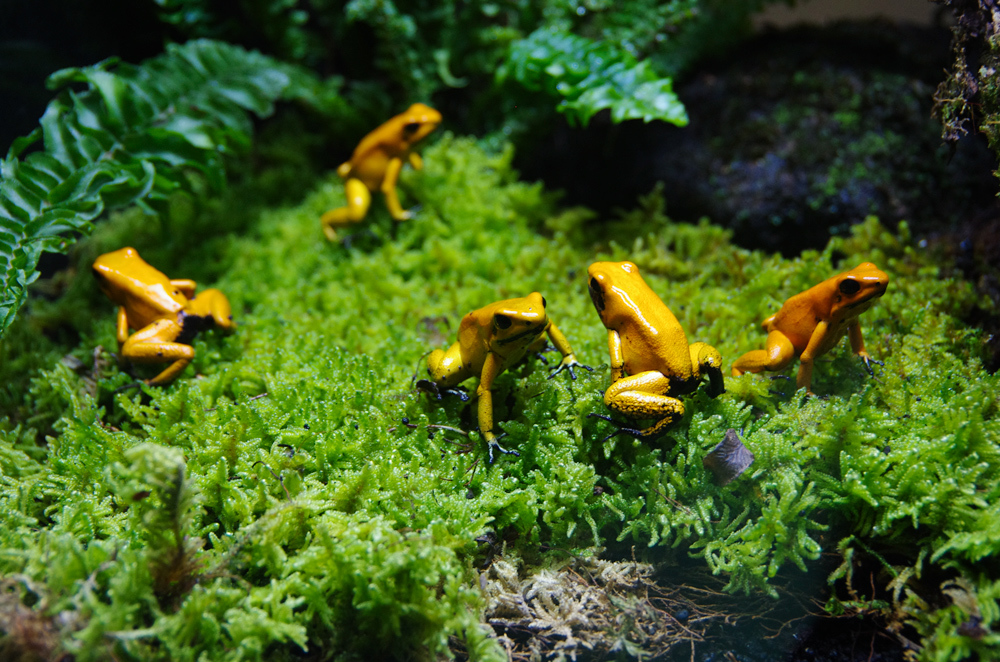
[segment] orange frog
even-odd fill
[[[776,371],[784,369],[797,356],[801,359],[796,382],[798,388],[805,388],[810,392],[813,363],[815,359],[834,348],[844,335],[848,335],[853,351],[862,361],[867,371],[872,374],[871,363],[883,364],[872,359],[866,352],[858,316],[869,309],[886,291],[889,281],[889,277],[872,263],[866,262],[787,299],[779,311],[762,322],[763,329],[768,332],[765,349],[747,352],[735,361],[732,368],[733,377],[747,372]]]
[[[690,393],[697,389],[704,376],[708,377],[707,395],[714,398],[724,392],[721,355],[716,349],[702,342],[688,343],[684,330],[672,312],[646,283],[633,262],[595,262],[588,267],[590,297],[607,332],[611,363],[612,383],[605,393],[604,402],[609,409],[629,418],[659,419],[646,429],[619,428],[619,432],[627,432],[638,438],[654,437],[683,416],[684,405],[677,395]],[[590,414],[613,423],[610,417]]]
[[[336,229],[360,222],[367,215],[371,202],[371,193],[379,189],[383,194],[391,217],[398,222],[409,219],[413,213],[402,209],[396,190],[397,181],[404,162],[408,161],[415,169],[420,170],[423,166],[420,156],[411,150],[440,124],[442,117],[438,111],[422,103],[416,103],[404,112],[392,118],[364,137],[354,151],[350,160],[339,166],[337,172],[345,181],[347,205],[327,212],[320,218],[327,240],[337,241]]]
[[[170,279],[144,261],[132,247],[126,247],[97,257],[93,265],[93,271],[102,291],[119,306],[117,320],[117,338],[122,356],[138,363],[172,363],[168,367],[145,383],[152,385],[167,384],[177,377],[195,356],[195,349],[188,344],[198,331],[214,325],[226,330],[234,329],[229,301],[218,289],[209,289],[194,297],[196,282],[185,279]],[[138,330],[130,336],[129,328]]]
[[[575,380],[574,367],[591,368],[578,362],[567,339],[546,314],[546,301],[539,292],[534,292],[525,297],[498,301],[469,313],[463,318],[459,327],[457,340],[448,350],[436,349],[428,357],[427,367],[430,380],[417,381],[418,387],[439,397],[442,392],[456,394],[464,400],[468,397],[453,387],[473,376],[478,376],[480,380],[476,393],[478,397],[478,419],[481,433],[489,445],[489,462],[494,461],[494,450],[508,454],[519,455],[516,451],[501,447],[494,429],[492,389],[495,379],[506,370],[519,362],[529,352],[541,352],[547,346],[546,334],[562,355],[561,363],[554,368],[551,377],[565,370]]]

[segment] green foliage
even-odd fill
[[[984,573],[977,572],[970,576],[944,582],[941,587],[943,594],[951,604],[937,610],[913,591],[907,590],[903,610],[913,616],[913,622],[926,645],[921,654],[922,659],[934,662],[958,662],[971,659],[993,659],[1000,648],[1000,634],[994,632],[1000,620],[1000,582],[990,578]]]
[[[416,219],[396,225],[378,202],[349,247],[328,245],[318,228],[321,212],[344,203],[341,182],[325,182],[297,207],[268,210],[245,232],[228,235],[218,256],[191,245],[176,260],[206,259],[220,265],[214,282],[235,304],[237,333],[199,336],[193,363],[170,388],[114,393],[134,378],[112,365],[78,374],[58,361],[66,352],[90,362],[94,346],[115,347],[113,313],[109,305],[69,315],[81,337],[33,373],[29,392],[9,395],[0,412],[0,573],[22,579],[24,608],[56,629],[61,647],[81,658],[292,660],[305,653],[370,658],[448,655],[449,641],[461,640],[476,659],[501,659],[502,651],[481,629],[479,570],[490,551],[483,535],[500,540],[499,553],[525,559],[525,572],[568,554],[638,555],[657,562],[690,558],[726,578],[732,592],[767,592],[820,566],[819,556],[840,553],[846,561],[830,580],[842,588],[862,557],[881,559],[896,593],[894,605],[924,633],[927,660],[994,654],[997,473],[1000,469],[999,378],[981,369],[981,337],[957,320],[976,300],[912,240],[904,224],[891,233],[871,218],[847,237],[791,260],[732,247],[725,229],[670,222],[656,191],[631,211],[596,225],[589,210],[555,208],[553,195],[515,178],[509,150],[494,154],[447,134],[424,151],[425,169],[402,174],[403,203],[422,203]],[[726,379],[727,392],[714,400],[699,392],[684,398],[687,414],[664,438],[648,443],[610,434],[614,428],[587,415],[606,412],[601,398],[608,382],[607,337],[586,294],[585,266],[595,259],[633,259],[693,340],[713,343],[727,362],[765,342],[759,323],[792,295],[842,269],[870,259],[890,274],[889,292],[861,318],[868,349],[883,365],[870,378],[843,344],[816,362],[813,399],[758,374]],[[534,358],[499,376],[495,386],[496,421],[520,456],[504,456],[488,467],[473,404],[431,399],[410,386],[428,351],[452,343],[460,316],[491,301],[537,290],[546,295],[549,314],[593,373],[552,379]],[[132,231],[134,220],[122,215],[76,248],[80,287],[63,306],[102,301],[85,268],[95,253],[115,247],[128,234],[140,252],[157,250],[158,235]],[[700,460],[734,427],[757,458],[745,474],[724,488],[716,485]],[[31,317],[18,320],[0,357],[0,382],[9,380],[10,358],[29,351]],[[917,578],[947,574],[942,603]],[[860,608],[862,598],[829,609]]]
[[[136,67],[111,60],[89,67],[60,70],[49,78],[50,87],[64,89],[49,105],[36,132],[15,142],[0,166],[0,261],[3,265],[3,298],[0,302],[0,334],[7,329],[27,297],[27,286],[39,276],[36,268],[41,252],[65,252],[76,236],[90,234],[93,220],[106,210],[137,203],[150,213],[162,213],[171,194],[181,191],[194,195],[219,191],[225,180],[224,156],[247,146],[252,128],[248,111],[262,117],[271,114],[275,100],[315,94],[310,75],[254,52],[219,42],[195,41],[182,46],[169,45],[166,53]],[[41,138],[45,149],[18,157]],[[72,89],[77,82],[87,85],[84,90]]]
[[[672,89],[672,81],[656,74],[648,62],[637,62],[634,57],[607,42],[597,42],[552,28],[541,28],[513,45],[508,59],[497,73],[500,81],[510,78],[532,90],[541,90],[554,97],[563,99],[555,109],[566,115],[571,123],[579,122],[585,125],[595,113],[610,108],[612,120],[616,123],[630,119],[641,119],[646,122],[656,119],[686,126],[688,120],[684,108]]]
[[[153,0],[159,8],[159,15],[161,20],[176,27],[184,34],[195,37],[232,41],[257,41],[267,44],[269,52],[284,60],[303,61],[320,47],[317,36],[303,29],[309,18],[308,11],[298,6],[297,0],[253,0],[241,3],[240,12],[233,12],[231,6],[227,7],[220,3],[203,0]]]
[[[447,91],[447,106],[460,105],[464,111],[445,118],[473,133],[495,132],[506,140],[515,132],[551,121],[554,106],[574,122],[585,123],[598,110],[611,109],[613,122],[638,119],[686,123],[683,106],[672,91],[671,77],[703,55],[716,55],[739,41],[748,32],[749,16],[763,6],[766,0],[688,0],[562,1],[526,2],[519,0],[426,3],[418,0],[242,0],[228,4],[215,0],[157,0],[161,18],[191,37],[226,39],[345,78],[345,94],[367,114],[382,115],[413,101],[435,102],[434,96]],[[504,80],[517,84],[497,85]]]

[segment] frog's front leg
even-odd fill
[[[138,331],[126,340],[122,348],[122,356],[136,363],[159,363],[172,361],[174,362],[154,378],[145,381],[150,385],[160,385],[168,383],[177,377],[194,358],[195,350],[189,345],[173,342],[181,333],[183,327],[173,320],[161,319]]]
[[[479,385],[477,389],[478,403],[478,417],[480,430],[489,446],[489,461],[492,465],[494,458],[494,450],[506,454],[519,455],[518,451],[502,448],[498,442],[498,438],[493,431],[493,418],[492,385],[498,375],[503,372],[502,360],[493,352],[489,352],[484,363]]]
[[[116,336],[118,343],[120,349],[128,339],[129,335],[128,331],[129,328],[126,310],[124,306],[119,306],[118,310],[116,326]]]
[[[604,401],[608,408],[629,418],[655,418],[659,419],[653,426],[639,430],[625,430],[640,438],[649,438],[658,434],[668,426],[681,418],[684,412],[684,405],[679,399],[669,396],[670,380],[659,371],[647,371],[615,381],[605,392]]]
[[[564,370],[568,371],[571,379],[575,380],[576,376],[573,367],[581,367],[591,372],[594,369],[578,362],[568,341],[564,335],[555,324],[550,321],[546,329],[548,335],[556,349],[560,352],[563,358],[559,365],[555,367],[549,377],[550,379]],[[544,337],[542,339],[544,343]]]
[[[227,297],[220,290],[212,288],[204,291],[190,301],[186,309],[186,313],[203,317],[210,316],[218,327],[227,331],[232,329],[237,325],[232,321],[231,307]]]
[[[347,200],[346,206],[331,210],[322,215],[321,222],[325,236],[330,242],[337,241],[336,228],[341,228],[359,222],[364,219],[370,207],[371,201],[371,193],[366,185],[360,180],[356,178],[349,178],[345,183],[345,193]]]
[[[610,363],[612,382],[615,383],[619,381],[625,376],[624,369],[624,355],[620,336],[616,330],[608,329],[608,339],[610,358]]]
[[[811,380],[814,359],[819,355],[823,353],[823,345],[829,332],[829,327],[828,323],[820,320],[817,324],[806,347],[799,358],[800,362],[796,383],[797,388],[806,388],[807,392],[811,394]]]
[[[721,354],[713,347],[703,342],[696,342],[689,346],[692,365],[697,367],[699,376],[708,375],[709,383],[706,393],[713,398],[725,392],[724,381],[722,371],[722,361]]]
[[[412,216],[411,212],[404,210],[400,203],[396,189],[398,179],[403,163],[400,158],[396,157],[391,159],[387,165],[384,177],[381,186],[381,190],[384,195],[386,204],[392,218],[397,221],[403,221],[408,219]]]
[[[795,349],[790,340],[780,331],[775,330],[768,333],[765,350],[753,350],[742,355],[732,365],[732,376],[739,376],[746,372],[758,373],[764,371],[779,371],[788,366],[795,357]]]
[[[870,364],[884,365],[883,362],[872,359],[865,349],[861,328],[859,323],[856,322],[848,328],[848,334],[853,352],[861,359],[865,368],[870,375],[874,374]]]
[[[421,156],[415,152],[410,152],[408,156],[408,160],[412,167],[416,170],[423,170],[423,162]]]

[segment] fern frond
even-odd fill
[[[264,117],[272,113],[276,99],[306,96],[312,80],[308,73],[254,52],[221,42],[198,40],[182,45],[168,45],[166,53],[135,67],[110,59],[89,67],[59,70],[50,77],[49,86],[62,91],[49,105],[34,133],[16,140],[0,164],[0,267],[3,273],[3,293],[0,302],[0,335],[6,330],[27,298],[27,286],[38,277],[36,266],[42,252],[64,252],[77,234],[90,234],[92,221],[107,209],[138,203],[152,214],[161,209],[170,194],[180,189],[193,192],[188,170],[199,171],[212,191],[218,191],[225,183],[224,154],[249,144],[252,128],[248,112]],[[45,150],[19,156],[41,138]],[[71,89],[70,84],[85,84],[84,90]]]
[[[571,123],[578,121],[585,125],[595,113],[610,108],[613,122],[619,122],[630,119],[661,120],[682,126],[688,123],[685,109],[672,89],[672,80],[658,75],[646,61],[640,62],[626,52],[606,42],[597,42],[551,27],[543,27],[512,45],[508,59],[497,73],[500,81],[512,78],[529,89],[563,98],[556,110],[565,114]]]

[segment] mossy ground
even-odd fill
[[[844,558],[832,578],[844,600],[831,599],[827,609],[840,613],[881,611],[888,620],[907,618],[923,637],[923,659],[957,660],[970,651],[997,652],[1000,463],[997,377],[981,369],[982,337],[956,320],[975,296],[912,243],[904,226],[890,233],[872,219],[824,250],[789,259],[735,248],[722,228],[671,223],[655,193],[630,212],[600,222],[586,209],[559,209],[553,195],[516,179],[508,152],[488,155],[470,140],[445,136],[425,151],[426,171],[404,174],[404,199],[423,205],[417,219],[394,227],[379,201],[348,247],[328,245],[319,230],[318,215],[343,201],[342,185],[330,178],[297,206],[251,215],[237,199],[202,210],[181,210],[163,225],[132,213],[116,216],[77,250],[61,299],[36,302],[3,342],[0,384],[0,569],[5,579],[0,653],[48,656],[70,651],[79,660],[265,660],[441,655],[455,636],[474,659],[504,657],[479,621],[486,602],[479,570],[493,552],[530,570],[582,555],[633,553],[658,562],[698,557],[736,592],[771,593],[778,570],[809,569],[824,552]],[[634,260],[693,339],[717,346],[726,363],[764,342],[758,323],[791,295],[860,261],[874,261],[892,278],[888,293],[862,320],[868,350],[885,364],[870,378],[844,345],[817,363],[811,399],[787,382],[753,375],[726,379],[727,393],[713,401],[700,392],[688,398],[685,419],[656,444],[635,442],[589,414],[606,412],[601,398],[609,377],[606,336],[586,293],[586,266],[596,259]],[[171,277],[192,277],[229,295],[239,327],[233,335],[201,334],[194,364],[169,388],[115,392],[133,380],[106,353],[115,348],[113,310],[86,271],[96,254],[128,244]],[[432,400],[412,387],[426,351],[452,343],[460,316],[487,303],[537,290],[547,298],[549,314],[593,372],[548,380],[546,366],[533,359],[497,379],[496,419],[519,454],[487,466],[471,407],[455,399]],[[700,460],[734,427],[757,458],[746,474],[725,488],[716,487]],[[881,602],[857,592],[851,574],[862,556],[881,566],[892,599]]]

